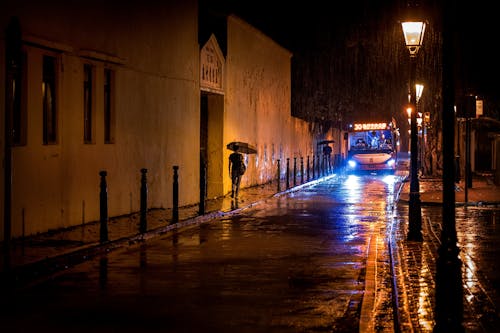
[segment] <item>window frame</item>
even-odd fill
[[[7,73],[6,81],[7,86],[13,84],[7,92],[12,95],[6,97],[12,103],[10,111],[11,115],[12,146],[27,146],[27,110],[26,106],[27,88],[27,68],[28,54],[24,46],[21,51],[21,65],[15,70]]]
[[[95,144],[95,118],[96,110],[95,106],[96,96],[95,92],[96,76],[96,67],[93,63],[84,62],[83,65],[83,140],[84,144]]]
[[[58,104],[58,77],[59,59],[57,55],[46,53],[42,54],[42,62],[41,66],[42,71],[41,75],[42,89],[42,139],[43,145],[53,145],[58,144],[58,137],[59,133],[58,122],[59,115]],[[47,62],[50,58],[51,64]]]
[[[104,67],[103,74],[103,109],[104,131],[104,144],[115,144],[115,95],[114,91],[115,87],[115,77],[116,73],[115,70],[109,67]]]

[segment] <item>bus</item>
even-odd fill
[[[347,135],[347,171],[355,172],[356,171],[383,171],[394,172],[396,168],[399,143],[399,130],[396,126],[394,118],[386,122],[361,122],[349,124]]]

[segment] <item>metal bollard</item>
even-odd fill
[[[146,178],[147,169],[143,168],[139,171],[141,171],[141,178],[140,199],[140,233],[145,233],[147,230],[147,196],[148,192],[147,185],[147,176]]]
[[[297,160],[296,162],[297,158],[295,157],[294,157],[293,174],[293,184],[294,188],[296,186],[297,170]]]
[[[320,158],[322,158],[321,171],[322,176],[325,176],[326,174],[326,156],[324,155]]]
[[[317,159],[316,157],[317,163],[317,173],[319,179],[321,176],[320,168],[321,164],[321,162],[319,154],[317,154]]]
[[[100,183],[100,242],[103,243],[108,241],[108,206],[107,185],[106,181],[107,171],[100,171],[99,174],[101,176]]]
[[[310,164],[310,158],[308,154],[307,159],[307,164],[306,168],[307,172],[306,170],[307,174],[307,182],[311,181],[310,180],[310,168],[309,170]]]
[[[286,171],[286,189],[289,189],[290,185],[289,180],[289,172],[290,174],[289,166],[289,162],[290,158],[287,158]]]
[[[198,213],[199,215],[203,215],[205,214],[205,210],[207,193],[207,165],[204,158],[202,154],[200,154],[200,189],[199,208]]]
[[[315,177],[315,169],[316,165],[315,156],[313,153],[312,171],[312,179],[315,179],[316,175]]]
[[[304,182],[304,170],[303,157],[300,157],[300,170],[301,184],[305,183]]]
[[[280,192],[280,159],[278,159],[277,162],[277,192]]]
[[[179,219],[179,208],[178,199],[179,201],[178,194],[178,171],[179,167],[177,166],[173,166],[174,173],[173,176],[173,202],[172,219],[172,223],[177,223]]]

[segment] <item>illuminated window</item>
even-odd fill
[[[42,90],[43,106],[43,144],[53,144],[57,143],[57,123],[56,94],[56,58],[51,56],[43,56]]]
[[[94,111],[93,104],[94,96],[93,92],[94,74],[94,69],[92,65],[88,64],[84,64],[84,83],[83,87],[84,99],[84,143],[90,144],[94,142],[93,138],[94,128]]]
[[[110,143],[114,143],[115,139],[114,122],[114,96],[113,92],[114,86],[114,72],[110,69],[105,68],[104,73],[104,142],[108,144]]]

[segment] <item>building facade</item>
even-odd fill
[[[141,169],[147,169],[148,208],[171,208],[173,204],[172,184],[174,180],[173,166],[178,167],[179,205],[190,205],[200,202],[201,180],[206,177],[206,197],[226,195],[230,189],[227,142],[245,141],[256,146],[259,153],[245,156],[248,168],[242,182],[243,187],[265,183],[276,177],[277,159],[312,156],[316,139],[311,124],[291,116],[290,68],[292,54],[238,17],[227,16],[227,54],[223,54],[214,35],[201,45],[198,38],[198,5],[196,0],[155,2],[146,0],[136,7],[125,2],[92,0],[67,6],[63,0],[45,3],[29,0],[2,1],[0,13],[0,81],[6,84],[0,94],[1,124],[3,157],[0,202],[3,223],[0,240],[10,239],[99,220],[101,171],[106,172],[109,217],[139,212]]]

